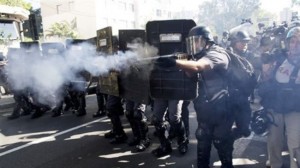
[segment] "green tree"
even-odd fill
[[[29,10],[33,7],[32,6],[31,4],[26,2],[23,0],[0,0],[0,4],[3,5],[14,6],[21,7],[25,9]]]
[[[253,14],[259,10],[260,4],[260,0],[238,0],[240,1],[234,0],[210,0],[212,1],[207,1],[200,5],[199,8],[199,17],[198,24],[201,25],[206,25],[212,28],[212,30],[215,33],[220,35],[225,30],[229,30],[234,27],[239,25],[241,23],[242,19],[246,19],[251,18]]]
[[[300,0],[292,0],[292,6],[297,5],[295,6],[300,6]]]
[[[60,38],[77,38],[78,36],[78,34],[76,30],[77,27],[76,22],[76,18],[70,22],[70,23],[66,21],[58,22],[53,23],[49,29],[47,30],[46,31],[46,36],[48,37],[52,37],[56,36]]]

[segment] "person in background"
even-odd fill
[[[286,58],[284,59],[271,59],[267,62],[264,62],[262,70],[262,82],[259,88],[259,92],[262,99],[261,103],[273,119],[275,124],[269,124],[269,133],[267,136],[267,146],[270,164],[271,168],[282,168],[283,164],[282,152],[286,138],[290,159],[290,168],[298,168],[297,164],[293,158],[296,157],[295,153],[299,153],[300,139],[300,106],[299,102],[300,96],[300,81],[299,77],[300,59],[300,27],[294,27],[287,32],[286,39],[286,43],[287,49],[280,58]]]

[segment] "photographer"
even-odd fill
[[[267,139],[269,159],[272,168],[281,168],[283,165],[283,159],[281,154],[284,144],[284,140],[286,137],[290,156],[290,168],[296,168],[297,166],[293,158],[295,149],[300,146],[300,106],[298,102],[300,98],[300,81],[299,77],[300,59],[300,27],[295,27],[288,31],[286,37],[287,51],[278,49],[271,54],[265,54],[263,57],[262,78],[262,82],[259,89],[259,93],[262,99],[261,103],[268,112],[273,116],[275,125],[273,124],[269,125],[269,133]]]

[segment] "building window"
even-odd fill
[[[161,10],[157,9],[156,12],[156,16],[161,16]]]
[[[72,11],[74,8],[74,1],[69,1],[68,3],[69,11]]]
[[[133,12],[135,11],[134,4],[129,4],[129,9],[132,13]]]
[[[56,5],[56,13],[59,14],[60,12],[61,3],[60,5]]]

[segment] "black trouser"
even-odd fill
[[[107,102],[107,95],[100,92],[100,87],[98,84],[96,90],[96,95],[98,107],[98,111],[100,112],[101,111],[105,111],[106,107],[105,109],[105,102]]]
[[[187,137],[189,137],[189,132],[190,134],[189,129],[189,111],[188,107],[190,103],[190,101],[184,101],[182,105],[182,115],[181,113],[183,124],[184,122],[184,125]]]
[[[54,109],[51,110],[55,113],[61,114],[60,113],[62,112],[64,101],[65,101],[68,94],[68,89],[66,85],[61,86],[59,89],[58,89],[56,94],[55,97],[55,105]]]
[[[227,122],[219,124],[213,124],[202,122],[198,122],[198,127],[196,133],[196,137],[198,142],[197,147],[197,163],[199,168],[209,168],[210,161],[210,157],[211,147],[213,143],[216,149],[217,149],[219,158],[222,164],[221,168],[231,168],[233,167],[232,163],[232,159],[233,145],[234,141],[231,135],[231,131],[232,122]]]
[[[75,110],[77,110],[79,114],[81,113],[85,113],[86,104],[85,93],[85,88],[84,88],[85,83],[84,81],[82,82],[71,82],[69,89],[69,93],[72,103],[74,106]]]
[[[113,95],[108,95],[107,103],[106,104],[107,114],[108,116],[111,120],[113,127],[113,132],[117,135],[123,134],[124,132],[122,124],[120,118],[120,114],[123,113],[123,109],[120,97],[112,96]]]
[[[126,116],[129,122],[133,132],[133,134],[137,139],[142,140],[146,139],[148,137],[146,137],[148,129],[147,119],[145,115],[145,113],[146,105],[140,103],[136,103],[132,101],[128,100],[126,100]]]
[[[198,98],[194,100],[194,104],[197,116],[198,126],[196,133],[196,137],[198,142],[197,147],[197,163],[199,168],[209,168],[211,146],[214,145],[218,152],[219,157],[222,164],[221,168],[232,168],[232,160],[233,144],[234,140],[233,139],[231,130],[234,120],[234,118],[229,109],[228,111],[228,98],[225,93],[225,95],[218,97],[218,99],[211,101],[207,101],[203,98]]]
[[[19,115],[21,110],[22,108],[24,112],[25,113],[29,114],[33,109],[32,108],[32,104],[29,99],[29,95],[28,90],[27,92],[25,88],[24,90],[14,91],[13,90],[14,98],[16,104],[14,108],[12,116],[13,115]]]
[[[241,96],[236,95],[232,95],[230,99],[231,99],[231,108],[233,112],[235,120],[235,123],[237,128],[237,132],[238,134],[242,134],[248,131],[249,131],[249,127],[251,119],[251,110],[250,103],[247,96],[239,95]]]

